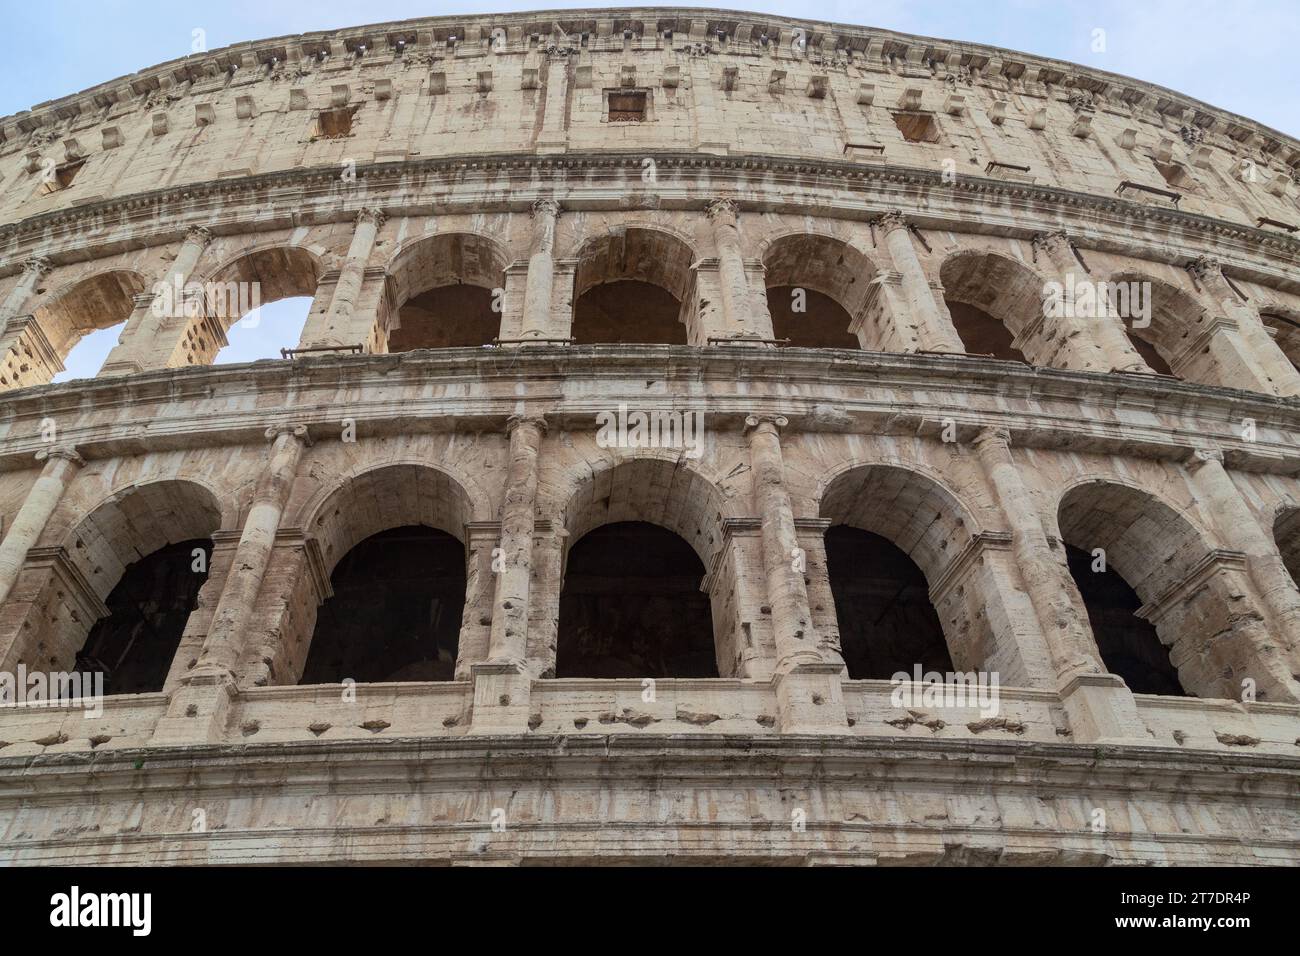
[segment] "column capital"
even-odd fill
[[[1221,263],[1217,258],[1205,255],[1200,255],[1187,264],[1186,269],[1195,279],[1202,282],[1222,278]]]
[[[535,427],[541,435],[545,435],[548,429],[547,422],[543,416],[513,415],[506,420],[506,435],[512,435],[517,428],[525,425]]]
[[[1000,426],[990,426],[982,429],[973,441],[977,448],[987,445],[998,447],[1008,451],[1011,444],[1011,434],[1008,428]]]
[[[38,280],[53,270],[54,266],[49,258],[42,256],[33,256],[22,262],[22,270],[24,275],[32,275]]]
[[[63,459],[79,467],[85,463],[74,445],[68,444],[52,445],[37,452],[35,456],[37,461],[42,461]]]
[[[283,423],[268,426],[264,433],[266,438],[273,441],[282,434],[287,434],[294,438],[299,440],[309,447],[313,444],[308,428],[305,424]]]
[[[561,206],[559,202],[553,199],[539,199],[532,204],[531,211],[531,216],[535,218],[548,217],[552,219],[557,218],[561,211]]]
[[[380,209],[371,207],[367,207],[360,210],[357,214],[355,221],[357,225],[368,224],[372,225],[377,229],[381,228],[386,220],[386,214]]]
[[[778,433],[789,424],[788,418],[783,415],[774,414],[749,415],[745,421],[745,434],[747,435],[757,430],[768,430],[774,433]]]
[[[1214,461],[1222,466],[1224,462],[1224,454],[1221,448],[1209,446],[1203,446],[1193,449],[1186,462],[1187,466],[1194,471]]]
[[[201,226],[195,226],[187,230],[184,242],[191,243],[205,247],[213,240],[213,234],[208,228]]]
[[[901,210],[891,210],[884,213],[875,220],[875,223],[881,227],[887,235],[899,229],[907,229],[910,225],[908,218]]]
[[[1063,246],[1067,250],[1072,250],[1074,245],[1073,241],[1069,234],[1063,229],[1059,229],[1035,234],[1031,241],[1032,248],[1039,251],[1050,252]]]
[[[706,204],[705,210],[707,215],[711,220],[734,224],[740,212],[740,207],[736,200],[724,197],[712,200]]]

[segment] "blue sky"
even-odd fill
[[[1259,121],[1291,135],[1300,134],[1300,104],[1294,74],[1296,51],[1300,46],[1300,4],[1295,0],[882,0],[809,4],[749,0],[726,8],[893,29],[922,35],[969,40],[1059,58],[1150,81]],[[6,115],[191,52],[197,30],[210,50],[246,40],[422,16],[540,9],[544,4],[461,0],[447,5],[401,0],[278,2],[274,0],[225,0],[216,4],[170,0],[45,0],[39,3],[6,0],[2,16],[10,40],[0,63],[0,115]],[[304,300],[289,300],[264,307],[260,317],[232,330],[231,344],[219,361],[243,361],[275,355],[281,345],[294,344],[307,304]],[[110,329],[82,340],[63,377],[93,375],[117,334]],[[1095,30],[1105,30],[1105,51],[1093,51]]]

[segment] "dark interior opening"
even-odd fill
[[[104,673],[104,694],[156,693],[162,690],[189,616],[196,604],[198,592],[207,578],[211,547],[210,540],[196,539],[166,546],[129,565],[106,601],[110,614],[94,624],[76,661],[77,671]],[[203,551],[202,562],[196,562],[196,550]]]
[[[894,112],[892,116],[896,125],[906,140],[910,142],[922,142],[931,143],[938,142],[940,138],[937,122],[932,114],[917,112]]]
[[[660,286],[639,280],[619,280],[593,286],[578,299],[575,308],[572,336],[576,344],[687,344],[686,328],[679,320],[681,305],[677,298]]]
[[[981,309],[961,302],[946,301],[956,330],[968,354],[977,355],[990,355],[997,359],[1025,361],[1023,353],[1012,345],[1013,337],[1009,329],[1001,322]]]
[[[1132,331],[1126,330],[1131,343],[1141,357],[1154,372],[1165,375],[1174,376],[1168,363],[1156,348],[1156,347]]]
[[[360,683],[453,680],[466,589],[465,554],[461,543],[450,534],[422,526],[405,526],[374,534],[351,549],[338,563],[330,579],[335,594],[321,606],[300,684],[337,683],[349,678]]]
[[[709,596],[699,590],[706,569],[691,545],[669,530],[643,522],[619,522],[592,530],[572,546],[567,561],[559,613],[556,676],[590,678],[703,678],[718,677]]]
[[[646,106],[646,93],[642,91],[622,91],[609,93],[609,122],[641,122],[645,120]]]
[[[791,347],[858,349],[860,345],[857,337],[848,331],[853,318],[835,299],[816,291],[796,286],[778,286],[767,289],[769,308],[772,317],[774,338],[788,340]],[[797,301],[796,289],[802,289],[802,303]],[[805,311],[796,312],[795,307],[801,303]]]
[[[954,670],[940,621],[930,599],[926,577],[909,556],[886,538],[860,529],[842,525],[829,528],[825,539],[828,571],[839,623],[842,651],[851,679],[889,679],[897,672],[911,673],[919,663],[923,672],[947,673]]]
[[[409,299],[400,309],[400,326],[389,334],[389,351],[394,353],[414,350],[491,345],[498,335],[500,326],[500,314],[492,309],[493,295],[491,290],[477,286],[460,284],[431,289]]]
[[[1091,626],[1104,664],[1109,672],[1120,676],[1134,693],[1188,696],[1180,684],[1176,670],[1170,662],[1168,652],[1151,623],[1134,615],[1143,602],[1120,574],[1108,566],[1105,571],[1093,571],[1093,554],[1067,544],[1067,559],[1070,572],[1083,599]]]

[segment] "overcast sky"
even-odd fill
[[[1291,135],[1300,134],[1300,102],[1294,68],[1300,44],[1300,0],[881,0],[816,4],[751,0],[725,8],[892,29],[935,37],[968,40],[1062,59],[1153,82],[1259,121]],[[457,0],[453,5],[399,0],[228,0],[213,3],[167,0],[4,0],[5,57],[0,60],[0,115],[7,115],[189,53],[199,29],[208,49],[275,36],[424,16],[545,9],[537,2]],[[281,326],[302,321],[303,305],[266,306],[258,329],[237,330],[221,361],[240,361],[277,354]],[[93,374],[107,349],[94,350],[88,336],[68,373]],[[1104,30],[1104,52],[1093,51],[1095,30]]]

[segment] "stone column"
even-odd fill
[[[1046,299],[1037,327],[1040,337],[1055,344],[1050,357],[1055,367],[1104,372],[1116,369],[1127,371],[1151,371],[1128,337],[1121,317],[1110,314],[1109,299],[1097,302],[1096,316],[1080,317],[1070,311],[1067,315],[1053,316],[1047,314],[1047,305]],[[1072,242],[1066,233],[1057,231],[1036,236],[1033,240],[1034,252],[1042,255],[1047,268],[1043,270],[1062,287],[1062,304],[1075,301],[1073,290],[1081,281],[1091,281],[1077,259]],[[1023,334],[1021,338],[1028,339],[1036,336]],[[1022,345],[1021,350],[1030,355]]]
[[[732,199],[718,199],[709,203],[706,209],[709,218],[718,259],[723,315],[727,336],[771,339],[773,335],[769,313],[765,324],[761,321],[764,314],[753,308],[738,222],[739,206]]]
[[[175,343],[164,342],[162,333],[171,320],[184,318],[188,315],[185,290],[198,263],[212,236],[208,228],[194,227],[188,231],[174,261],[161,281],[153,288],[135,297],[135,307],[116,346],[110,353],[100,371],[99,376],[136,373],[148,369],[163,368],[175,350]],[[178,323],[178,335],[183,333],[184,323]]]
[[[537,337],[549,337],[555,271],[554,256],[555,233],[560,207],[554,200],[540,200],[533,204],[532,214],[534,230],[533,251],[529,259],[524,296],[522,331],[520,338]]]
[[[36,543],[69,484],[79,471],[84,463],[73,446],[56,446],[37,452],[37,461],[45,461],[45,466],[23,502],[0,546],[0,605],[7,598],[26,560],[29,551]]]
[[[302,452],[310,442],[306,426],[279,425],[268,428],[265,436],[273,441],[269,458],[257,482],[250,507],[197,664],[182,680],[182,686],[172,695],[168,712],[155,732],[154,741],[171,742],[219,739],[228,707],[234,695],[236,671],[249,636],[248,627],[276,539],[284,508],[292,489]]]
[[[506,424],[510,442],[505,494],[501,514],[501,569],[496,577],[487,662],[470,666],[475,686],[471,733],[516,732],[527,726],[530,677],[526,664],[533,544],[540,447],[546,428],[544,418],[516,415]]]
[[[44,257],[34,257],[23,262],[23,271],[19,281],[6,297],[0,308],[0,332],[9,320],[18,316],[28,314],[37,288],[42,278],[54,269],[52,263]]]
[[[1246,555],[1248,574],[1258,590],[1267,612],[1272,619],[1271,634],[1287,649],[1293,661],[1300,641],[1300,592],[1285,566],[1272,535],[1261,526],[1223,466],[1223,453],[1220,449],[1202,448],[1196,450],[1189,462],[1194,486],[1208,513],[1212,516],[1227,546]]]
[[[311,315],[300,341],[300,348],[311,348],[360,345],[366,347],[370,345],[376,320],[374,315],[359,328],[353,316],[361,298],[368,265],[378,233],[385,220],[385,214],[378,209],[366,208],[357,213],[355,228],[346,257],[339,271],[329,305],[322,316]]]
[[[847,733],[847,722],[840,686],[842,664],[827,662],[819,651],[802,567],[803,559],[786,482],[779,430],[789,423],[783,416],[758,415],[747,417],[746,426],[754,485],[754,506],[759,515],[763,562],[777,655],[774,679],[777,691],[780,728],[783,732]]]
[[[1215,313],[1235,321],[1238,332],[1251,353],[1243,358],[1243,364],[1250,367],[1254,385],[1243,381],[1239,387],[1254,387],[1288,397],[1300,394],[1300,374],[1287,358],[1268,332],[1257,310],[1241,297],[1222,274],[1220,261],[1202,255],[1188,265],[1188,270],[1196,282],[1204,299],[1208,300]],[[1233,380],[1227,380],[1222,384],[1233,385]]]
[[[904,303],[909,314],[915,320],[922,351],[965,353],[965,347],[946,313],[936,298],[915,249],[906,217],[901,212],[892,211],[879,218],[878,223],[884,234],[885,243],[896,271],[899,275]]]
[[[1090,629],[1069,596],[1074,588],[1063,551],[1055,555],[1011,454],[1009,431],[999,428],[985,428],[974,441],[983,470],[1011,530],[1013,555],[1048,645],[1050,659],[1077,742],[1143,738],[1144,732],[1131,694],[1119,678],[1106,673]]]

